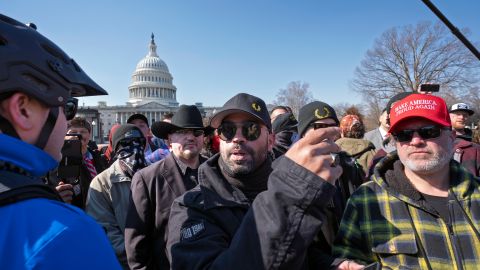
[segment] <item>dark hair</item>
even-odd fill
[[[172,119],[172,118],[174,114],[175,113],[169,112],[167,114],[166,112],[163,116],[163,117],[162,121],[166,119]]]
[[[75,128],[86,128],[91,134],[91,126],[85,118],[81,117],[74,117],[68,124],[68,129]]]

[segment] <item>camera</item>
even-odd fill
[[[68,138],[64,142],[64,144],[61,151],[62,155],[62,159],[57,170],[57,175],[58,180],[64,181],[66,183],[74,185],[78,184],[80,176],[81,169],[83,157],[81,151],[82,143],[81,145],[82,134],[67,134]]]

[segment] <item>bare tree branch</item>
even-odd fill
[[[355,71],[354,78],[351,84],[351,88],[362,95],[365,102],[369,105],[384,106],[388,99],[397,93],[416,90],[421,83],[438,83],[442,85],[442,89],[446,89],[452,97],[459,98],[467,89],[471,89],[478,85],[480,73],[480,65],[475,57],[440,23],[434,24],[426,21],[413,26],[397,27],[386,31],[376,40],[373,48],[367,51],[365,57]],[[378,112],[382,107],[373,109]]]
[[[280,89],[276,96],[276,100],[273,101],[273,104],[278,105],[288,106],[292,109],[293,113],[297,116],[300,108],[309,103],[313,101],[313,97],[312,93],[308,90],[309,88],[309,84],[305,82],[297,81],[293,81],[288,84],[286,89]]]

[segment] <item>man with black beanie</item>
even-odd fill
[[[335,194],[329,201],[325,202],[327,206],[324,210],[324,221],[321,227],[321,231],[318,233],[317,238],[313,245],[316,247],[317,253],[312,260],[318,269],[328,269],[335,258],[331,256],[334,239],[348,199],[353,192],[365,181],[365,174],[361,167],[356,164],[355,158],[349,155],[346,152],[342,151],[337,153],[339,160],[339,164],[343,171],[335,183]],[[329,104],[319,101],[313,101],[300,108],[298,117],[299,121],[298,126],[299,136],[305,137],[325,129],[339,126],[339,121],[335,111]],[[340,138],[333,138],[336,140]]]
[[[220,152],[199,167],[198,185],[174,201],[171,209],[167,247],[170,255],[172,269],[263,269],[282,268],[287,269],[304,268],[308,266],[309,258],[308,250],[322,223],[322,212],[326,201],[329,201],[335,189],[331,182],[341,174],[341,168],[333,162],[331,152],[340,151],[331,138],[338,136],[339,132],[338,128],[331,128],[308,136],[294,144],[272,171],[269,153],[272,149],[274,137],[270,120],[265,102],[259,98],[242,92],[226,102],[220,111],[211,118],[210,126],[215,127],[220,138]]]
[[[127,259],[125,249],[124,235],[126,218],[129,203],[131,180],[135,173],[146,166],[144,156],[145,138],[141,130],[133,124],[125,124],[117,128],[113,134],[112,139],[113,153],[116,160],[110,167],[98,175],[92,181],[88,193],[86,204],[86,212],[96,220],[104,229],[120,262],[124,269],[128,269]]]

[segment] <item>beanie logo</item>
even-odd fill
[[[260,105],[256,104],[257,103],[252,103],[252,105],[251,105],[254,110],[258,112],[262,109],[261,108]]]
[[[330,116],[330,110],[329,112],[328,108],[324,107],[323,110],[326,113],[322,114],[324,115],[320,114],[320,110],[318,109],[316,109],[314,113],[315,117],[317,117],[317,119],[322,119],[326,118]]]

